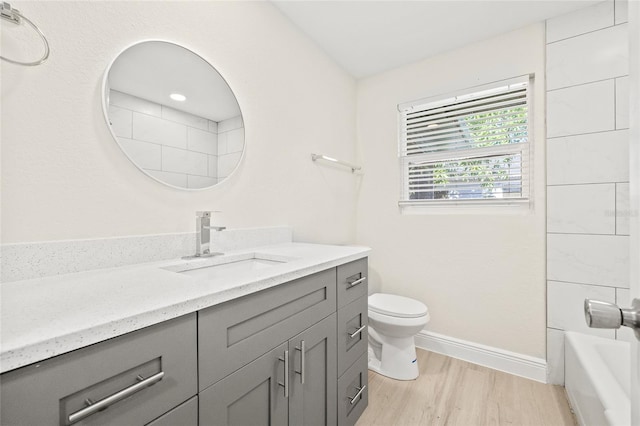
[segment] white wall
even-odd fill
[[[44,65],[28,68],[2,63],[2,237],[4,243],[181,232],[193,231],[195,210],[223,210],[215,224],[237,227],[292,225],[295,239],[339,244],[353,241],[355,211],[356,181],[353,175],[311,162],[310,153],[319,152],[352,161],[355,155],[355,81],[304,36],[268,2],[107,2],[15,2],[11,4],[43,28],[51,46],[51,57]],[[235,92],[244,116],[247,152],[238,173],[214,189],[193,193],[165,187],[142,174],[122,153],[113,140],[102,115],[100,86],[106,66],[122,48],[142,39],[166,39],[190,47],[216,67]],[[24,49],[38,55],[37,39],[3,36],[3,55],[21,55]]]
[[[548,361],[551,383],[564,384],[564,331],[568,330],[612,338],[632,338],[631,330],[590,329],[584,321],[583,302],[586,297],[629,305],[629,172],[628,43],[627,4],[623,1],[608,0],[594,6],[547,21],[547,185],[547,229],[548,233],[547,266],[548,287],[547,291]]]
[[[371,286],[380,290],[416,298],[428,305],[431,317],[427,330],[464,340],[541,358],[545,357],[545,205],[544,158],[544,25],[540,23],[359,81],[358,88],[358,149],[365,172],[360,189],[357,216],[357,242],[373,247],[370,259]],[[534,156],[533,185],[533,209],[525,213],[507,214],[452,214],[402,215],[399,209],[400,173],[397,151],[397,104],[535,72],[533,109],[534,117],[531,142]]]

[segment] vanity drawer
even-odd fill
[[[338,340],[337,344],[338,350],[338,376],[341,376],[361,355],[367,351],[368,343],[368,298],[364,296],[338,310]]]
[[[365,353],[356,361],[338,381],[338,426],[354,425],[366,408],[368,404],[368,364],[367,354]]]
[[[332,268],[285,284],[199,311],[198,322],[200,391],[213,384],[314,324],[336,311],[336,269]]]
[[[198,426],[198,397],[196,396],[148,424],[147,426]]]
[[[192,314],[159,324],[3,374],[0,383],[1,415],[0,424],[5,425],[100,425],[104,424],[127,425],[143,425],[197,394],[196,315]],[[96,411],[92,414],[85,402],[90,399]],[[106,406],[106,410],[98,412],[97,408]]]
[[[338,308],[346,305],[354,301],[359,298],[368,294],[368,258],[363,258],[337,267],[337,304]]]

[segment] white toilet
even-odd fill
[[[368,296],[369,338],[369,369],[390,378],[401,380],[412,380],[417,378],[419,374],[416,356],[414,337],[428,322],[430,318],[427,307],[423,303],[410,298],[390,294],[376,293]]]

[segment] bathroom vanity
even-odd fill
[[[1,393],[1,424],[6,425],[53,425],[88,424],[167,425],[328,424],[353,425],[367,406],[367,248],[289,243],[259,250],[193,261],[160,262],[3,284],[3,296],[24,302],[17,294],[21,284],[25,292],[48,283],[54,292],[73,289],[86,296],[93,287],[96,316],[109,307],[120,311],[117,318],[107,315],[86,326],[79,322],[92,311],[70,312],[67,319],[54,318],[70,304],[82,303],[72,293],[58,292],[48,298],[53,307],[38,313],[38,302],[20,308],[26,318],[3,325]],[[142,310],[129,300],[134,293],[147,294],[155,301]],[[44,321],[36,333],[18,336],[37,320]],[[172,291],[163,298],[156,293],[173,286],[181,286],[183,291]],[[136,291],[132,287],[147,271],[146,278]]]

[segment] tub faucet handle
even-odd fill
[[[585,299],[584,304],[585,321],[590,328],[618,329],[622,324],[622,316],[621,309],[616,304],[597,300]]]
[[[629,327],[633,329],[638,340],[640,340],[640,299],[633,299],[631,308],[623,309],[613,303],[594,300],[589,299],[585,299],[584,306],[585,319],[588,326],[592,328],[610,328],[617,329],[621,326]]]

